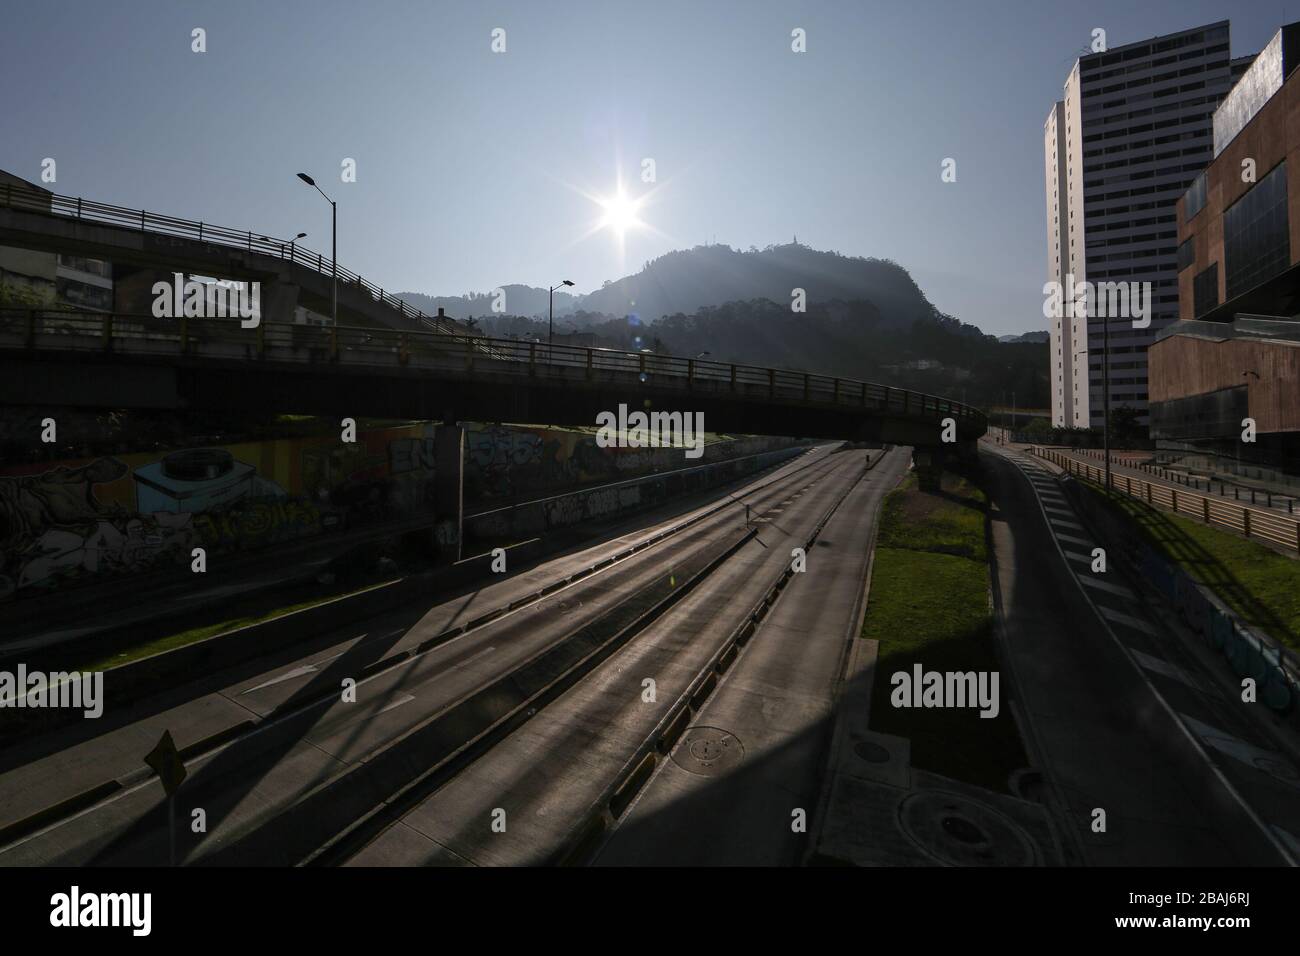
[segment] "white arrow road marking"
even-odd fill
[[[241,696],[258,690],[313,673],[318,671],[317,665],[310,664],[298,667],[247,690],[241,692]]]

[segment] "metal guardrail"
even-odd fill
[[[1142,501],[1191,517],[1198,518],[1208,525],[1220,525],[1242,534],[1248,538],[1258,538],[1300,553],[1300,522],[1277,513],[1244,506],[1221,497],[1202,495],[1127,475],[1119,475],[1111,471],[1111,488]],[[1069,473],[1100,485],[1105,483],[1105,467],[1090,465],[1052,449],[1041,446],[1031,446],[1031,453],[1063,468]]]
[[[961,426],[983,431],[987,423],[981,410],[939,397],[884,385],[784,369],[733,364],[657,354],[398,329],[262,322],[254,328],[242,329],[239,319],[161,318],[148,314],[0,308],[0,349],[107,352],[280,362],[333,363],[378,367],[505,374],[574,381],[591,380],[598,372],[626,374],[633,381],[679,384],[684,391],[726,392],[758,398],[796,399],[814,404],[865,408],[909,417],[952,418]]]
[[[1111,452],[1112,465],[1139,470],[1163,479],[1170,484],[1181,485],[1195,492],[1203,490],[1212,498],[1215,483],[1219,484],[1219,497],[1226,497],[1230,487],[1234,501],[1241,502],[1247,498],[1252,506],[1278,510],[1285,508],[1288,514],[1296,514],[1297,499],[1293,496],[1271,490],[1239,485],[1225,480],[1170,469],[1150,461],[1150,452],[1142,451],[1136,455],[1130,452],[1122,453]],[[1090,457],[1099,461],[1104,461],[1103,451],[1091,449],[1070,448],[1071,455]],[[1024,444],[1035,444],[1032,440]]]
[[[73,197],[56,195],[6,183],[3,193],[5,207],[63,217],[127,227],[143,232],[174,237],[181,237],[285,259],[312,269],[329,279],[335,272],[324,267],[333,264],[321,254],[291,242],[287,243],[249,231],[240,230]],[[455,335],[463,334],[463,329],[448,321],[424,313],[342,266],[337,267],[339,282],[365,291],[380,304],[394,309],[403,317],[410,317],[437,332]]]

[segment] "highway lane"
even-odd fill
[[[350,865],[514,865],[552,862],[580,837],[607,790],[618,781],[665,720],[746,615],[790,563],[792,548],[802,547],[818,523],[860,477],[867,457],[861,452],[844,452],[835,474],[781,503],[759,526],[760,532],[680,603],[588,675],[394,823],[351,858]],[[646,698],[647,680],[654,680],[654,699]]]
[[[1298,802],[1294,768],[1277,777],[1258,767],[1243,767],[1240,755],[1267,752],[1239,714],[1231,713],[1225,692],[1191,655],[1177,649],[1178,640],[1116,567],[1104,575],[1090,572],[1094,541],[1047,468],[1025,455],[984,446],[980,449],[990,474],[997,605],[1029,728],[1028,741],[1034,761],[1044,769],[1076,863],[1100,865],[1174,866],[1277,865],[1286,861],[1277,848],[1289,839],[1272,828],[1294,828]],[[1238,776],[1249,775],[1249,790],[1266,810],[1267,821],[1262,829],[1227,787],[1219,766]],[[1186,720],[1189,715],[1239,754],[1209,761]],[[1106,811],[1105,831],[1095,829],[1096,810]],[[1277,768],[1286,763],[1271,753]]]
[[[839,683],[849,642],[857,639],[870,545],[875,535],[879,504],[908,470],[908,454],[900,450],[881,461],[844,501],[811,550],[807,572],[795,576],[675,748],[671,759],[663,761],[593,860],[597,865],[756,866],[798,865],[806,852],[807,831],[796,831],[794,813],[803,810],[810,829],[823,774]],[[719,729],[729,733],[743,749],[743,761],[722,770],[692,758],[703,747],[706,754]]]
[[[197,858],[250,832],[292,800],[364,758],[374,748],[603,611],[669,569],[741,529],[740,509],[728,507],[675,536],[584,580],[361,682],[356,703],[344,703],[335,696],[344,676],[360,680],[366,665],[415,646],[486,609],[508,603],[655,532],[652,526],[582,550],[422,613],[398,612],[372,620],[361,635],[353,627],[323,640],[317,647],[166,708],[12,768],[0,778],[0,808],[10,820],[104,780],[120,779],[125,791],[89,811],[0,852],[0,865],[44,863],[154,863],[166,860],[161,791],[156,779],[141,779],[141,760],[164,728],[171,728],[179,746],[248,720],[261,720],[327,691],[333,696],[325,703],[261,725],[255,733],[216,752],[189,761],[191,776],[183,791],[185,807],[202,807],[209,818],[208,833],[182,840],[182,855]],[[823,448],[746,486],[752,506],[760,509],[826,465],[827,453]]]

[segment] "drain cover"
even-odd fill
[[[744,749],[738,738],[729,731],[707,726],[696,726],[688,729],[672,752],[671,759],[681,768],[693,773],[709,776],[720,775],[743,761]]]
[[[919,791],[906,796],[898,805],[898,816],[903,832],[924,851],[941,862],[956,866],[1031,866],[1035,860],[1033,844],[1021,827],[990,806],[956,794],[942,791]]]
[[[890,759],[890,752],[884,747],[872,741],[860,740],[854,746],[854,752],[863,760],[874,763],[884,763]]]

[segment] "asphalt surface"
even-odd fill
[[[809,487],[795,489],[758,523],[759,533],[682,602],[544,709],[389,827],[350,860],[351,865],[532,865],[552,862],[578,840],[613,784],[633,766],[639,748],[652,739],[717,651],[789,564],[793,547],[800,547],[862,475],[866,453],[842,452],[836,469]],[[735,816],[735,847],[744,842],[751,825],[761,834],[769,808],[789,819],[782,793],[769,787],[780,771],[769,763],[769,754],[791,740],[802,748],[804,734],[824,717],[846,637],[842,622],[808,658],[808,670],[780,671],[788,663],[757,652],[755,669],[741,665],[764,641],[772,647],[781,642],[780,625],[753,637],[728,674],[752,676],[728,678],[717,693],[724,716],[747,680],[772,680],[767,703],[769,727],[734,720],[739,740],[720,762],[728,767],[743,747],[742,767],[760,767],[769,782],[766,795]],[[851,605],[864,580],[860,559],[840,574],[836,595]],[[825,547],[814,547],[809,570],[793,580],[822,580],[836,563]],[[818,782],[816,748],[809,746],[798,769],[813,800]],[[768,851],[792,863],[790,849],[781,844]],[[897,475],[902,454],[894,453],[885,467]],[[655,681],[654,701],[645,699],[647,679]],[[875,476],[868,485],[876,495],[884,479]],[[651,787],[656,794],[668,794],[666,782]],[[673,836],[673,843],[688,843],[692,836]],[[786,652],[797,656],[797,647],[787,643]],[[782,844],[780,825],[771,830]],[[828,527],[838,527],[839,512]]]
[[[639,527],[437,606],[413,606],[341,630],[227,674],[210,676],[96,721],[81,721],[63,731],[8,749],[0,776],[0,826],[15,821],[107,781],[117,781],[122,789],[93,807],[0,849],[0,865],[159,864],[167,862],[167,812],[161,784],[143,768],[143,757],[169,729],[179,747],[251,721],[251,728],[231,744],[186,761],[189,776],[178,797],[178,818],[183,824],[197,807],[206,811],[207,833],[194,834],[182,824],[178,839],[180,860],[194,862],[240,840],[254,842],[275,817],[304,795],[364,762],[369,755],[456,701],[614,607],[677,564],[685,564],[744,533],[743,507],[737,502],[687,529],[554,593],[376,673],[367,669],[483,613],[528,595],[708,507],[662,519],[646,516]],[[831,465],[827,448],[820,448],[719,498],[744,500],[759,512]],[[339,689],[346,678],[357,680],[356,702],[342,701]]]
[[[596,865],[779,866],[799,864],[807,849],[808,831],[795,825],[798,811],[810,820],[820,791],[845,656],[858,624],[857,606],[865,587],[870,546],[875,534],[880,502],[908,470],[909,454],[904,450],[886,455],[848,495],[811,550],[807,571],[794,577],[733,666],[724,674],[716,692],[707,700],[669,760],[663,762],[595,858]],[[743,760],[730,770],[699,760],[720,731],[727,733],[743,751]]]

